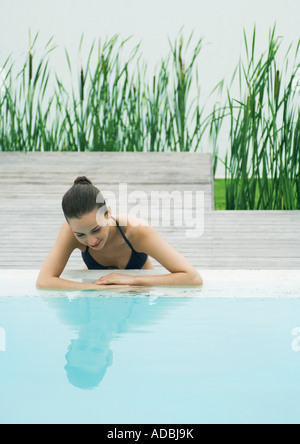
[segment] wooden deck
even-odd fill
[[[143,212],[142,216],[148,213],[148,221],[153,224],[166,240],[183,254],[199,269],[300,269],[300,211],[274,212],[214,211],[214,200],[211,155],[194,153],[0,153],[0,269],[39,269],[51,249],[64,219],[61,208],[61,199],[78,175],[86,175],[101,189],[116,212],[133,211],[137,204]],[[83,268],[82,260],[79,251],[73,254],[66,269]],[[171,223],[167,222],[163,211],[171,208]],[[202,220],[201,199],[204,195],[203,210],[204,231],[200,237]],[[127,191],[129,199],[126,203],[123,195]],[[196,201],[198,210],[188,213],[189,209],[196,208]],[[112,196],[116,196],[117,202],[115,208]],[[186,210],[183,215],[182,209],[184,205]],[[184,222],[179,227],[181,217]],[[196,225],[200,231],[196,233]]]

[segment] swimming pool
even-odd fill
[[[151,288],[136,292],[48,292],[35,289],[34,284],[37,272],[28,270],[1,270],[0,275],[0,424],[35,423],[172,424],[229,423],[300,423],[300,273],[295,271],[203,271],[204,288]],[[95,272],[68,272],[79,279],[92,279]]]

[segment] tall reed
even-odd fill
[[[31,34],[29,31],[29,50],[23,67],[15,79],[13,75],[13,71],[14,63],[11,63],[9,58],[5,61],[4,65],[9,69],[5,81],[5,90],[1,98],[0,105],[1,118],[0,123],[0,147],[1,151],[39,151],[46,150],[53,141],[49,140],[48,133],[51,126],[50,115],[50,110],[52,106],[52,98],[46,103],[45,98],[50,76],[48,54],[56,48],[51,45],[53,38],[49,40],[45,47],[45,53],[37,64],[35,70],[35,59],[34,48],[38,35],[37,33],[32,43],[31,38]]]
[[[227,95],[226,115],[230,117],[230,146],[225,159],[226,203],[228,209],[267,209],[271,210],[280,209],[300,209],[299,190],[300,145],[299,140],[299,110],[300,98],[299,89],[292,87],[296,72],[299,68],[297,64],[298,45],[295,52],[295,62],[290,75],[287,69],[289,50],[283,67],[278,67],[277,60],[281,41],[275,35],[275,26],[270,32],[268,49],[255,63],[255,52],[256,28],[253,32],[251,52],[244,32],[244,37],[246,53],[246,64],[241,61],[234,75],[238,74],[241,96],[238,100],[232,98],[229,89]]]
[[[49,68],[50,53],[55,49],[52,37],[45,46],[43,55],[39,60],[36,54],[38,33],[31,42],[30,33],[28,53],[22,69],[16,76],[14,62],[9,58],[1,64],[7,74],[0,88],[0,151],[199,151],[204,134],[208,139],[214,159],[214,174],[219,160],[218,152],[219,136],[225,125],[229,121],[229,146],[224,160],[227,209],[300,209],[300,90],[296,75],[300,71],[299,56],[300,40],[295,50],[293,67],[289,65],[293,47],[289,48],[282,66],[277,65],[281,40],[275,35],[275,26],[270,32],[267,51],[257,57],[255,27],[250,44],[244,31],[245,61],[240,61],[232,79],[239,82],[240,95],[234,98],[229,87],[224,107],[216,103],[211,111],[207,112],[201,102],[198,66],[203,40],[197,41],[191,50],[193,34],[186,42],[181,34],[170,47],[170,51],[155,71],[150,73],[146,63],[141,60],[140,45],[135,45],[124,59],[123,52],[129,50],[130,39],[119,42],[118,35],[90,47],[85,64],[82,56],[83,35],[79,45],[80,70],[74,70],[69,54],[65,51],[67,65],[72,79],[76,76],[77,84],[69,88],[56,72],[54,77]],[[216,89],[223,90],[224,82],[220,81]]]
[[[179,41],[175,41],[175,45],[170,44],[172,50],[175,79],[173,101],[173,116],[174,128],[173,126],[174,141],[179,151],[190,151],[193,146],[194,151],[198,148],[200,140],[197,135],[201,134],[200,121],[201,113],[199,103],[199,96],[195,97],[193,101],[189,104],[189,95],[193,78],[196,74],[194,70],[195,64],[202,47],[202,41],[200,38],[195,47],[189,64],[184,58],[183,51],[184,47],[183,36]],[[189,48],[193,34],[189,38],[185,48],[186,52]],[[194,124],[194,131],[190,131],[192,121]],[[197,141],[195,146],[193,141]],[[199,79],[197,74],[196,79]]]
[[[53,50],[52,39],[47,43],[44,56],[38,62],[35,51],[38,34],[31,43],[31,34],[28,55],[20,73],[14,79],[13,66],[8,59],[4,65],[8,67],[7,87],[0,103],[1,120],[0,125],[0,150],[35,151],[54,151],[58,150],[79,151],[180,151],[198,150],[203,135],[205,118],[199,103],[199,96],[194,98],[190,96],[192,83],[195,90],[199,90],[199,80],[196,74],[196,62],[201,49],[201,40],[196,43],[191,58],[185,54],[192,42],[192,34],[185,46],[182,36],[174,45],[170,44],[170,53],[162,61],[156,72],[149,73],[146,63],[141,60],[140,45],[135,45],[125,60],[121,57],[124,49],[128,51],[129,39],[120,42],[117,35],[100,45],[92,44],[85,65],[82,61],[83,35],[80,42],[81,64],[78,75],[78,86],[67,87],[55,72],[56,86],[53,92],[49,87],[49,53]],[[69,54],[66,49],[66,60],[72,80],[75,73]]]

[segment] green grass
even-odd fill
[[[225,210],[227,209],[226,202],[226,180],[224,179],[215,179],[214,182],[214,192],[215,210]],[[285,210],[289,209],[289,205],[288,204],[287,206],[285,201],[284,196],[281,196],[281,205],[280,210]],[[255,206],[256,208],[260,200],[260,195],[258,187],[256,190],[255,199]],[[270,179],[268,181],[268,185],[270,188],[274,187],[274,180]],[[296,184],[294,188],[294,193],[296,193]],[[242,182],[241,182],[239,188],[242,186]]]
[[[214,182],[214,190],[215,210],[225,210],[227,209],[226,200],[226,180],[224,179],[215,179]],[[256,193],[255,200],[256,204],[258,203],[259,199],[259,193],[257,188]],[[242,185],[242,181],[238,187],[238,189],[240,189]]]
[[[215,179],[214,182],[214,194],[215,206],[215,210],[226,210],[226,196],[225,179]]]

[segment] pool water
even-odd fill
[[[228,296],[228,280],[210,281],[201,289],[176,289],[156,289],[118,294],[111,292],[35,292],[30,296],[27,289],[23,297],[14,291],[6,295],[0,293],[0,423],[44,423],[165,424],[239,423],[300,423],[300,281],[297,277],[287,288],[284,279],[272,288],[273,297],[265,292],[272,282],[257,283],[249,292],[250,279],[242,292],[237,282],[232,287],[231,297],[224,297],[220,289],[225,288]]]

